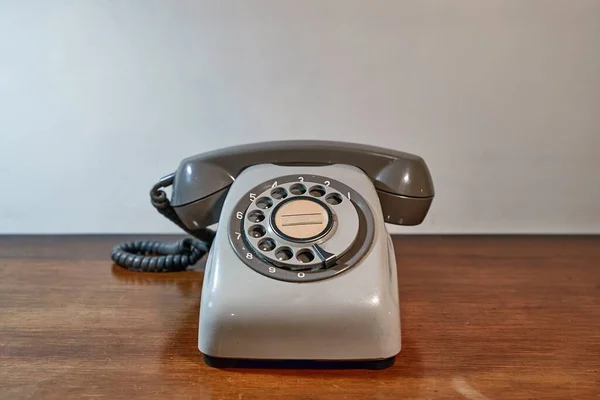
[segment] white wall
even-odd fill
[[[160,1],[0,0],[0,169],[3,191],[0,201],[0,233],[179,232],[149,206],[148,191],[157,178],[172,171],[184,156],[233,144],[284,138],[321,138],[368,143],[415,153],[425,157],[434,176],[437,195],[426,223],[417,228],[393,229],[397,232],[479,233],[484,232],[600,232],[600,0],[374,1],[345,0]]]

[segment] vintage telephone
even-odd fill
[[[434,196],[432,178],[424,160],[416,155],[370,146],[343,142],[301,140],[260,143],[232,147],[197,155],[183,160],[175,172],[162,179],[151,191],[152,204],[164,215],[197,239],[186,239],[173,245],[148,242],[126,243],[113,248],[112,259],[119,265],[135,270],[159,272],[184,269],[210,250],[206,264],[200,311],[198,347],[208,365],[231,367],[242,360],[333,362],[357,362],[373,369],[391,366],[401,347],[400,318],[396,264],[393,246],[384,222],[400,225],[418,225],[424,220]],[[162,189],[170,186],[172,190],[171,201]],[[218,222],[217,233],[205,228]]]

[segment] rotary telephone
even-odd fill
[[[299,140],[257,143],[232,147],[193,156],[182,160],[175,172],[163,178],[151,190],[151,202],[157,210],[193,237],[174,244],[147,242],[125,243],[114,248],[111,256],[115,263],[132,270],[155,272],[182,270],[208,253],[203,284],[199,320],[198,347],[207,364],[218,367],[237,366],[249,361],[327,363],[356,363],[375,369],[391,366],[401,348],[401,331],[396,262],[391,239],[384,222],[399,225],[418,225],[424,220],[434,197],[432,178],[425,162],[416,155],[370,146],[343,142]],[[163,189],[172,186],[170,201]],[[218,222],[216,233],[206,227]]]

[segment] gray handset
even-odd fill
[[[191,230],[217,223],[224,200],[231,185],[242,171],[251,165],[269,163],[279,165],[322,165],[343,164],[356,166],[369,176],[377,192],[383,211],[385,222],[400,225],[416,225],[421,223],[427,214],[434,196],[433,182],[427,166],[421,157],[407,153],[373,146],[344,142],[309,140],[298,140],[294,141],[278,141],[240,145],[197,155],[182,160],[174,175],[170,177],[173,185],[171,205],[184,225]]]

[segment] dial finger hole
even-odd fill
[[[302,249],[296,254],[296,258],[301,262],[304,263],[308,263],[314,260],[314,255],[312,251],[308,249]]]
[[[305,193],[306,191],[306,186],[302,184],[298,183],[294,184],[290,187],[290,192],[295,195],[301,195]]]
[[[266,252],[271,251],[275,248],[275,242],[270,238],[263,238],[258,244],[258,248],[262,251]]]
[[[255,238],[259,238],[265,235],[266,231],[264,227],[261,225],[254,225],[249,228],[248,233],[251,237]]]
[[[331,205],[337,205],[341,203],[342,202],[342,198],[339,194],[335,193],[332,193],[326,197],[326,202]]]
[[[312,187],[311,187],[309,191],[309,194],[314,197],[320,197],[324,195],[325,195],[326,191],[324,187],[320,185],[316,185]]]
[[[271,196],[276,199],[278,200],[281,199],[286,198],[288,194],[286,190],[283,188],[279,187],[271,191]]]
[[[287,247],[281,247],[276,250],[275,255],[276,258],[281,261],[285,261],[290,259],[293,257],[293,253],[291,249]]]
[[[262,222],[265,218],[264,214],[262,211],[258,210],[254,210],[248,214],[248,220],[254,223],[258,223]]]
[[[270,208],[273,204],[272,200],[266,197],[262,197],[257,200],[256,201],[256,206],[261,209],[266,209]]]

